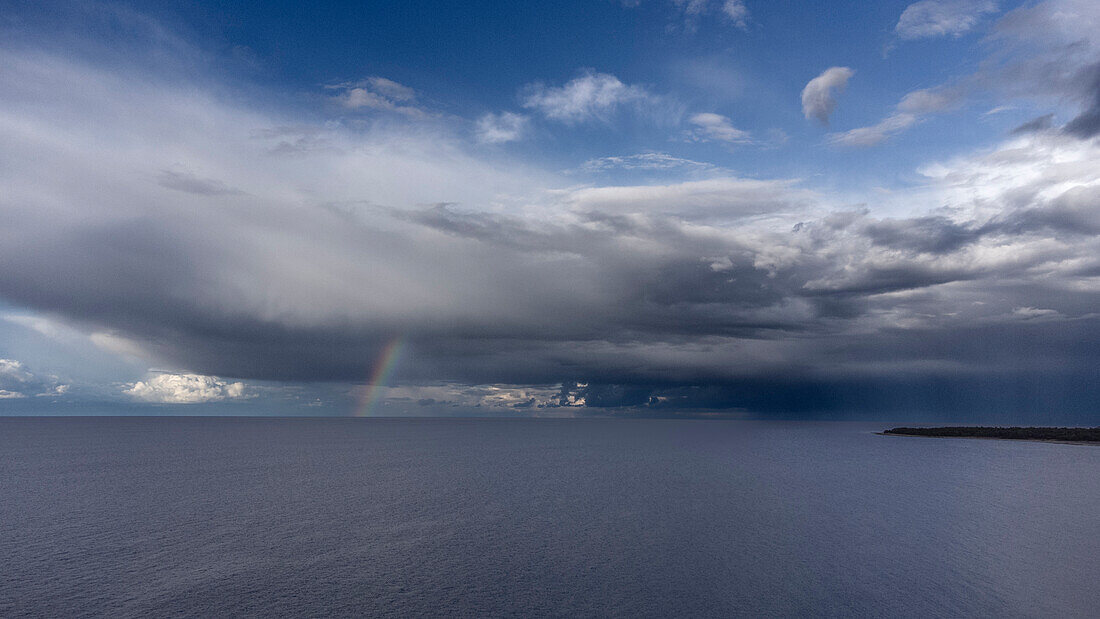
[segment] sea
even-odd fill
[[[882,436],[882,423],[627,419],[139,418],[0,418],[0,617],[546,617],[1100,617],[1100,446],[1013,441]]]

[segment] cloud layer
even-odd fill
[[[583,171],[686,169],[693,174],[658,182],[593,184],[498,157],[496,145],[523,136],[526,117],[506,112],[452,124],[415,113],[416,93],[379,77],[329,90],[324,105],[339,109],[339,120],[309,122],[226,99],[197,85],[76,62],[49,54],[6,50],[0,76],[0,208],[7,222],[0,230],[0,298],[24,310],[48,314],[154,366],[175,368],[126,385],[128,395],[146,402],[224,401],[247,396],[243,380],[365,382],[390,342],[406,342],[397,380],[412,402],[512,407],[628,406],[651,411],[718,408],[823,410],[951,397],[956,406],[1006,404],[1007,392],[1081,408],[1095,401],[1100,293],[1099,145],[1091,139],[1097,90],[1090,46],[1049,24],[1057,12],[1038,6],[1000,21],[996,36],[1007,45],[1038,45],[1044,60],[1072,59],[1054,74],[1016,58],[985,69],[963,88],[938,87],[909,93],[880,124],[831,136],[833,142],[869,145],[917,124],[922,116],[950,108],[975,88],[1006,88],[1012,72],[1020,89],[1049,85],[1078,108],[1069,124],[1042,123],[979,150],[922,167],[915,185],[879,195],[839,196],[799,178],[751,177],[660,151],[591,159]],[[522,95],[525,109],[559,127],[606,121],[659,103],[659,97],[608,74],[588,71],[560,86],[533,85]],[[827,122],[853,70],[835,66],[808,83],[801,97],[806,118]],[[686,117],[690,139],[740,145],[751,138],[724,115],[700,113]],[[1,366],[3,394],[27,394],[22,366]],[[681,124],[672,138],[685,145]]]

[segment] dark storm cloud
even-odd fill
[[[924,190],[901,196],[906,208],[845,210],[794,181],[718,177],[664,185],[561,188],[551,176],[471,155],[444,130],[323,127],[279,131],[288,123],[166,88],[136,86],[117,97],[119,77],[60,62],[11,55],[11,69],[0,75],[0,97],[26,98],[21,89],[68,93],[33,109],[9,105],[24,122],[0,123],[0,136],[15,147],[1,151],[0,297],[12,304],[63,318],[78,327],[123,338],[155,363],[222,378],[365,382],[381,353],[397,337],[406,344],[397,377],[407,383],[540,385],[539,397],[508,393],[508,406],[535,409],[563,383],[557,405],[647,411],[730,409],[826,411],[920,398],[970,405],[985,388],[1002,393],[1013,383],[1066,386],[1050,402],[1092,402],[1083,389],[1100,365],[1095,308],[1100,306],[1100,210],[1094,146],[1054,131],[1023,134],[1012,145],[945,165]],[[283,148],[292,133],[324,147]],[[196,117],[209,129],[200,135],[186,129]],[[219,181],[181,170],[217,170]],[[111,144],[111,165],[103,164],[105,142]]]
[[[876,222],[866,226],[863,231],[874,244],[921,253],[939,254],[954,251],[978,239],[979,232],[943,217],[915,217],[907,220],[891,220]]]
[[[632,396],[622,400],[598,399],[585,410],[593,414],[608,415],[668,417],[683,416],[737,416],[745,413],[759,415],[834,418],[915,419],[931,422],[973,422],[1014,424],[1025,418],[1030,423],[1052,425],[1093,423],[1100,398],[1095,390],[1087,387],[1098,379],[1094,373],[1071,375],[994,375],[977,378],[927,375],[913,378],[828,380],[813,379],[743,380],[736,383],[681,386],[654,385],[648,387],[612,385],[591,385],[582,390],[609,393],[629,392]]]
[[[452,379],[472,383],[546,383],[575,380],[605,385],[639,385],[631,390],[594,394],[590,405],[619,401],[650,405],[641,395],[653,382],[706,383],[788,380],[834,367],[842,375],[864,376],[886,361],[918,370],[932,359],[972,364],[976,371],[1002,372],[1017,350],[988,344],[1012,340],[981,335],[975,326],[1005,320],[1010,333],[1027,314],[1012,315],[1018,307],[1057,307],[1071,315],[1084,316],[1096,293],[1068,291],[1060,278],[1006,298],[1003,284],[1053,261],[1073,260],[1084,269],[1097,232],[1087,224],[1096,195],[1070,195],[985,222],[955,222],[939,216],[881,219],[864,212],[832,216],[750,242],[736,234],[726,240],[690,232],[686,225],[667,218],[609,228],[589,226],[602,218],[586,216],[564,225],[479,213],[462,216],[445,207],[428,207],[403,218],[418,223],[390,241],[390,260],[406,245],[428,254],[428,262],[480,264],[480,273],[465,273],[461,286],[480,290],[448,314],[419,316],[410,309],[293,324],[259,315],[233,298],[211,274],[249,256],[257,247],[236,254],[209,236],[165,229],[151,221],[121,223],[71,234],[39,230],[34,239],[51,247],[51,261],[31,260],[32,246],[14,244],[0,285],[10,300],[123,332],[157,355],[214,375],[281,380],[363,380],[370,372],[379,350],[394,336],[405,336],[409,344],[406,378],[420,380]],[[974,251],[997,251],[1006,244],[1054,241],[1062,236],[1077,238],[1076,245],[1051,247],[1021,260],[983,262]],[[521,281],[544,292],[539,305],[482,320],[476,317],[513,294]],[[778,250],[795,256],[786,264],[761,264],[763,254]],[[925,299],[891,295],[941,290],[948,284],[961,287],[958,293],[938,292]],[[1090,321],[1045,324],[1053,342],[1060,332]],[[351,245],[380,240],[356,226],[350,234]],[[1056,366],[1058,350],[1077,350],[1058,344],[1045,359]],[[237,230],[223,242],[240,241],[244,232]],[[346,221],[332,217],[327,226],[346,226]],[[1025,346],[1034,354],[1040,339]],[[1072,358],[1074,368],[1089,359]]]

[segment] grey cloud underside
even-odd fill
[[[239,191],[227,186],[221,181],[199,177],[187,172],[164,170],[158,175],[157,182],[163,187],[193,194],[210,196],[241,193]]]
[[[9,301],[117,331],[144,343],[154,354],[203,373],[255,379],[362,380],[369,372],[379,349],[396,334],[409,338],[406,379],[547,384],[563,380],[633,384],[663,383],[738,384],[751,381],[880,379],[883,366],[912,376],[1016,373],[1041,367],[1085,370],[1096,362],[1098,293],[1073,289],[1067,282],[1100,274],[1100,189],[1083,187],[1048,201],[1032,201],[983,221],[958,222],[941,216],[883,219],[861,212],[843,212],[742,239],[737,226],[702,232],[675,216],[627,218],[589,211],[573,224],[533,224],[511,216],[458,212],[444,205],[400,214],[400,233],[384,235],[319,208],[309,214],[311,229],[282,235],[321,238],[346,245],[331,257],[297,255],[298,260],[319,259],[312,269],[341,277],[340,286],[356,286],[356,272],[382,258],[352,254],[351,246],[382,246],[389,265],[421,259],[455,282],[429,289],[438,303],[429,312],[367,305],[329,316],[324,305],[341,301],[330,291],[303,280],[284,292],[321,305],[307,321],[260,314],[229,282],[253,279],[262,286],[278,274],[259,270],[279,249],[279,240],[223,224],[224,239],[205,231],[180,230],[150,219],[102,224],[92,229],[26,229],[30,214],[5,235],[0,290]],[[1039,242],[1043,247],[1022,259],[983,265],[970,251],[1021,242]],[[1040,306],[1058,311],[1059,318],[1022,325],[1013,315],[1014,308]],[[400,294],[395,288],[375,287],[372,296]],[[792,255],[776,263],[767,254]]]
[[[13,147],[0,150],[0,299],[83,327],[129,339],[156,366],[233,379],[365,381],[385,344],[400,336],[408,343],[397,374],[398,381],[546,385],[572,382],[589,407],[823,409],[852,405],[923,397],[972,402],[984,392],[995,402],[1017,384],[1045,402],[1094,403],[1100,344],[1100,195],[1097,145],[1054,131],[1027,132],[989,152],[949,162],[904,199],[907,214],[888,216],[876,205],[843,208],[792,180],[752,180],[723,176],[657,186],[560,188],[560,180],[504,162],[474,158],[444,130],[302,127],[203,98],[49,59],[9,56],[0,73],[0,139]],[[72,96],[34,99],[35,92],[67,92]],[[209,131],[190,131],[197,117]]]
[[[1096,63],[1082,70],[1078,81],[1083,87],[1083,109],[1078,115],[1065,125],[1064,130],[1068,133],[1084,139],[1092,138],[1100,134],[1100,63]]]
[[[1049,130],[1052,127],[1054,114],[1045,114],[1022,124],[1013,129],[1011,133],[1014,135],[1019,135],[1039,131]]]

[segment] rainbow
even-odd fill
[[[404,346],[404,337],[398,336],[388,343],[379,354],[373,366],[372,373],[353,412],[354,417],[365,417],[371,415],[392,372],[399,358]]]

